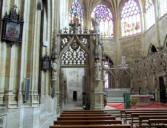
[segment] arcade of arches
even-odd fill
[[[161,102],[166,103],[167,95],[167,28],[167,0],[0,0],[0,18],[3,20],[0,23],[0,91],[0,127],[7,128],[47,128],[63,109],[68,109],[69,105],[75,104],[76,107],[90,109],[104,109],[104,95],[107,95],[107,102],[124,102],[119,98],[123,98],[123,93],[128,92],[132,94],[153,94],[155,102]]]

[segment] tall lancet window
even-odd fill
[[[136,34],[141,32],[141,12],[138,4],[136,0],[128,0],[127,3],[126,1],[122,7],[121,14],[121,30],[122,36],[128,36]]]
[[[69,19],[71,23],[76,22],[82,25],[80,26],[83,26],[83,19],[84,15],[82,7],[80,3],[79,4],[79,0],[73,0],[72,6],[71,6],[70,10],[70,14],[69,18],[71,19]]]
[[[162,16],[167,13],[167,0],[159,0],[159,4],[160,16]]]
[[[146,29],[149,29],[154,23],[155,25],[155,13],[154,6],[152,0],[146,0],[145,3],[145,15]]]
[[[97,32],[106,37],[112,37],[114,36],[113,31],[113,16],[111,10],[112,9],[110,9],[106,6],[102,4],[98,5],[94,8],[94,9],[91,15],[92,25],[92,29],[94,26],[94,30],[95,28]]]

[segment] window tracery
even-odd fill
[[[137,4],[136,0],[127,0],[129,1],[125,2],[121,11],[121,30],[122,36],[128,36],[142,32],[141,31],[141,16],[140,18],[141,13],[138,3]]]
[[[145,3],[145,15],[146,29],[149,29],[154,23],[155,25],[155,13],[154,6],[152,0],[146,0]]]
[[[113,31],[113,16],[111,10],[106,6],[102,4],[98,5],[97,5],[94,9],[91,15],[91,18],[95,20],[96,21],[99,28],[99,33],[104,36],[107,37],[112,37],[114,36]]]

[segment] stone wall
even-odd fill
[[[11,8],[15,5],[17,6],[16,11],[22,16],[24,21],[23,28],[23,34],[22,41],[21,45],[15,44],[11,46],[5,41],[0,41],[0,68],[1,66],[0,75],[0,126],[4,125],[4,128],[13,128],[11,127],[20,128],[31,128],[48,127],[48,119],[52,120],[53,116],[55,117],[59,112],[59,106],[57,97],[51,98],[51,89],[50,72],[45,72],[41,70],[41,61],[43,57],[47,54],[49,57],[51,54],[51,46],[53,42],[53,37],[55,32],[55,28],[59,29],[59,19],[55,17],[59,17],[59,0],[51,0],[47,1],[35,0],[3,0],[2,12],[1,13],[3,18],[5,14],[10,12]],[[26,79],[30,79],[29,90],[28,94],[29,98],[25,101],[25,91]],[[48,45],[44,47],[43,44],[44,40],[48,42]],[[53,11],[54,8],[57,8],[57,11]],[[49,125],[53,123],[52,121]]]
[[[84,70],[83,68],[67,68],[63,70],[65,77],[66,75],[66,79],[67,85],[66,83],[67,89],[66,91],[68,91],[63,93],[67,93],[67,99],[66,99],[68,103],[72,102],[73,100],[73,94],[75,90],[77,93],[77,101],[81,102],[82,100],[83,86],[84,86],[83,83],[84,73],[85,75]]]
[[[159,94],[158,90],[160,90],[159,79],[159,77],[163,77],[165,86],[167,87],[166,78],[167,80],[167,50],[166,48],[162,48],[164,49],[160,51],[155,53],[152,53],[152,55],[148,55],[148,56],[140,60],[136,60],[133,64],[132,63],[130,69],[131,79],[131,83],[132,93],[139,93],[134,91],[139,89],[141,89],[141,93],[145,94],[149,94],[149,93],[157,95],[155,96],[156,100],[159,100]]]

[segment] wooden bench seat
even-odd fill
[[[103,110],[65,110],[62,112],[106,112]]]
[[[115,120],[115,116],[95,116],[91,117],[93,116],[87,117],[83,117],[85,116],[81,117],[83,116],[78,117],[80,116],[76,117],[58,117],[57,120]]]
[[[50,128],[131,128],[131,126],[126,124],[114,124],[110,125],[64,125],[54,126],[50,126]]]
[[[159,126],[163,127],[167,125],[167,119],[149,119],[148,123],[149,121],[149,126],[150,128],[153,127],[158,127],[156,126],[161,127]]]
[[[167,110],[155,110],[147,111],[149,110],[145,110],[143,111],[129,111],[125,112],[125,119],[132,116],[131,115],[131,114],[136,113],[136,114],[139,113],[167,113]]]
[[[57,118],[57,121],[54,121],[54,126],[50,126],[50,128],[130,128],[130,125],[124,124],[123,125],[121,120],[115,120],[115,116],[112,116],[112,115],[105,112],[94,111],[96,112],[90,111],[91,112],[85,111],[78,112],[78,111],[71,112],[67,111],[69,112],[62,112],[60,116],[60,117]]]
[[[106,112],[63,112],[60,114],[81,114],[84,113],[82,114],[88,113],[89,115],[89,113],[91,114],[96,113],[94,114],[98,113],[96,114],[101,113],[99,114],[104,113],[108,113]]]
[[[77,116],[75,117],[82,116],[86,117],[95,116],[111,116],[111,114],[61,114],[60,117],[72,117]]]
[[[54,125],[82,125],[97,124],[122,124],[122,121],[120,120],[57,120],[59,121],[54,121]]]
[[[162,112],[158,113],[159,112],[155,113],[132,113],[131,116],[131,120],[132,124],[135,123],[135,120],[139,120],[139,116],[145,116],[156,115],[154,116],[158,115],[156,116],[163,115],[167,115],[167,113],[166,112],[160,113]]]
[[[141,108],[139,109],[121,109],[120,112],[121,119],[124,118],[125,118],[126,114],[131,113],[138,112],[141,111],[139,112],[143,112],[147,111],[145,112],[159,111],[167,111],[167,108]]]
[[[139,125],[141,128],[143,120],[147,120],[148,121],[150,119],[167,119],[167,115],[144,115],[146,116],[142,115],[144,116],[139,116]]]
[[[147,127],[149,126],[148,121],[148,119],[144,119],[142,120],[142,124],[141,123],[140,118],[139,120],[139,116],[155,116],[153,115],[158,116],[162,116],[160,115],[164,116],[162,115],[166,116],[167,114],[167,109],[146,109],[142,110],[144,109],[140,110],[142,109],[139,109],[135,110],[128,110],[126,111],[125,109],[124,113],[124,117],[125,117],[124,119],[122,115],[122,117],[123,121],[128,123],[132,125],[130,126],[133,128],[134,125],[137,126],[139,125],[140,128],[141,126],[142,125],[142,127]]]

